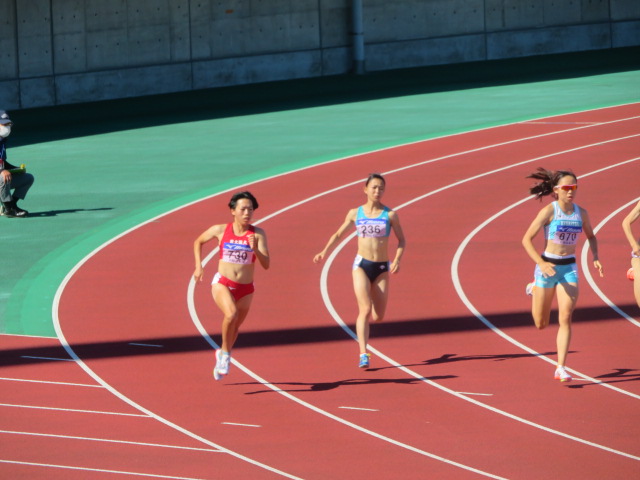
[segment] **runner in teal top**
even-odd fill
[[[367,349],[369,334],[369,321],[379,322],[383,320],[387,306],[389,273],[398,273],[406,242],[397,213],[380,203],[387,183],[380,174],[371,174],[365,183],[364,192],[367,197],[367,203],[360,207],[349,210],[345,220],[336,233],[332,235],[324,249],[313,258],[315,263],[321,262],[329,251],[353,224],[356,228],[358,239],[358,251],[353,266],[353,281],[359,312],[356,323],[356,331],[360,350],[359,368],[369,368],[369,356]],[[394,260],[389,263],[388,246],[391,229],[399,240]]]

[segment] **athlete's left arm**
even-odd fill
[[[632,250],[635,255],[640,255],[640,243],[634,235],[632,229],[631,225],[640,217],[640,202],[638,202],[634,208],[629,213],[625,218],[622,223],[622,227],[625,234],[631,246]]]
[[[250,246],[254,252],[258,260],[261,265],[265,270],[269,268],[270,264],[270,258],[269,254],[266,234],[263,229],[255,227],[255,234],[249,236]]]
[[[396,236],[398,240],[398,244],[395,257],[391,265],[390,269],[391,273],[396,273],[399,271],[401,258],[402,258],[406,244],[406,240],[401,226],[399,216],[395,211],[389,212],[389,217],[393,231]]]
[[[597,240],[592,228],[589,216],[587,211],[581,208],[581,214],[583,225],[583,232],[585,233],[593,258],[593,263],[594,267],[598,270],[601,277],[603,277],[603,268],[599,260],[598,251],[598,245]]]

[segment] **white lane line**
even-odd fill
[[[86,364],[75,352],[67,341],[61,326],[59,315],[60,302],[64,290],[75,273],[91,258],[98,252],[117,239],[149,222],[144,223],[122,234],[113,238],[86,256],[69,271],[59,286],[54,298],[52,309],[52,317],[55,330],[59,341],[67,352],[74,360],[81,369],[85,371],[88,375],[114,395],[121,400],[147,416],[206,445],[252,465],[293,480],[303,480],[298,477],[265,464],[217,444],[185,428],[158,415],[129,398],[105,381]],[[73,468],[71,467],[57,466],[60,468]],[[164,477],[168,478],[179,478],[177,477]]]
[[[12,404],[0,403],[0,407],[2,407],[32,409],[46,410],[79,413],[87,413],[96,414],[111,415],[120,416],[139,417],[148,418],[148,415],[114,412],[77,409],[64,408],[41,406]]]
[[[228,189],[188,203],[170,210],[128,229],[112,238],[95,249],[78,262],[68,273],[59,286],[54,297],[52,308],[52,317],[57,336],[65,349],[84,371],[119,398],[135,408],[146,413],[162,423],[204,443],[223,450],[231,455],[266,469],[290,478],[298,478],[283,472],[279,471],[235,452],[223,448],[157,415],[133,401],[107,383],[87,366],[75,353],[66,340],[61,327],[59,316],[59,305],[64,290],[72,277],[85,263],[99,252],[126,235],[138,229],[163,217],[196,204],[234,190],[240,187],[233,187]],[[258,180],[252,183],[262,182],[279,177],[288,176],[306,170],[328,164],[377,152],[399,148],[404,145],[394,145],[369,152],[352,155],[318,164],[305,167]],[[501,128],[507,125],[500,125],[475,130],[470,132],[465,132],[442,136],[437,138],[453,137],[469,133]],[[413,144],[426,143],[436,139],[421,140],[404,144],[406,146]],[[571,128],[557,133],[562,133],[592,126],[588,125],[584,127]],[[591,111],[605,110],[622,106],[616,105],[593,110]],[[205,338],[209,338],[211,344],[216,349],[216,345],[205,332]],[[443,156],[442,159],[450,158],[461,154]],[[620,121],[629,120],[638,117],[631,117]],[[287,392],[280,391],[283,395],[288,396]],[[486,474],[494,478],[501,478],[492,475]],[[214,255],[210,255],[205,261],[209,259]],[[296,206],[305,202],[299,202]],[[271,388],[278,389],[274,385]],[[298,400],[293,397],[294,401]]]
[[[514,208],[529,200],[534,197],[529,196],[507,207],[490,217],[475,228],[463,241],[459,246],[454,256],[451,267],[451,274],[454,285],[459,297],[471,312],[492,331],[514,345],[553,365],[556,363],[553,359],[547,357],[521,343],[498,328],[494,325],[480,313],[470,301],[464,292],[458,274],[458,266],[463,252],[474,236],[492,222]],[[570,368],[566,369],[572,373],[584,379],[636,399],[640,399],[640,396],[633,393],[594,378]],[[580,179],[593,175],[640,160],[640,156],[624,161],[580,175]]]
[[[395,440],[370,430],[332,414],[294,396],[276,385],[270,383],[242,364],[235,359],[232,360],[237,369],[241,370],[264,386],[282,395],[288,399],[317,413],[344,425],[371,436],[421,455],[491,478],[505,480],[504,478],[483,471],[445,458],[419,449],[410,445]],[[218,349],[217,345],[209,335],[197,315],[193,301],[193,297],[189,296],[187,299],[192,320],[205,340],[215,349]],[[192,288],[193,280],[190,283],[190,292]]]
[[[568,122],[570,121],[564,122],[555,122],[533,121],[522,121],[524,122],[519,122],[519,124],[530,124],[553,125],[600,125],[603,123],[599,122]]]
[[[40,360],[53,361],[72,362],[74,361],[73,359],[48,357],[32,356],[28,356],[24,355],[19,358],[30,359]]]
[[[222,422],[220,423],[224,425],[235,426],[246,427],[257,428],[261,428],[261,425],[244,424],[240,423],[226,422]]]
[[[367,411],[376,412],[380,411],[379,409],[375,409],[359,407],[340,406],[340,407],[337,408],[343,409],[354,410],[363,411]]]
[[[5,434],[30,436],[65,439],[87,441],[130,445],[139,446],[163,448],[183,450],[199,451],[215,453],[219,453],[221,450],[203,448],[161,444],[120,440],[107,439],[101,438],[64,435],[56,434],[50,434],[34,432],[0,430],[0,434]]]
[[[456,392],[462,395],[482,396],[493,396],[493,394],[485,393],[464,392],[463,392]]]
[[[640,461],[640,457],[602,445],[553,429],[483,403],[466,395],[461,394],[430,380],[407,368],[374,348],[370,347],[372,353],[412,376],[432,386],[471,403],[517,421],[556,435],[615,454]],[[451,269],[453,281],[459,296],[463,302],[472,313],[494,332],[523,349],[548,361],[552,361],[507,335],[488,321],[469,301],[461,287],[457,273],[458,262],[462,252],[473,236],[492,220],[532,197],[527,197],[498,213],[478,227],[463,241],[455,255]],[[333,306],[328,293],[328,271],[333,261],[344,247],[356,235],[352,233],[339,244],[329,256],[325,262],[321,276],[321,293],[327,309],[334,319],[352,338],[357,339],[356,335],[341,318]],[[399,209],[436,193],[475,179],[490,175],[496,172],[549,157],[621,140],[640,136],[639,134],[596,143],[551,154],[497,169],[456,182],[418,197],[396,208]],[[640,398],[634,394],[600,382],[585,375],[578,374],[604,386],[633,397]],[[591,174],[638,160],[634,158],[599,170]],[[581,175],[582,178],[588,175]]]
[[[59,303],[62,291],[73,275],[77,270],[90,257],[85,257],[85,260],[69,272],[60,286],[59,290],[54,299],[53,312],[54,320],[54,324],[59,340],[67,351],[75,360],[80,367],[97,382],[102,385],[119,399],[153,419],[202,443],[245,462],[294,480],[302,480],[300,478],[245,456],[237,452],[227,449],[176,424],[158,415],[127,397],[105,381],[98,375],[81,359],[77,355],[68,343],[61,328],[57,312],[59,311]]]
[[[9,337],[30,338],[34,338],[45,339],[53,341],[57,344],[58,343],[56,338],[52,337],[37,335],[14,334],[11,333],[0,333],[0,337],[2,336]]]
[[[475,148],[434,158],[413,164],[400,167],[383,173],[387,175],[442,161],[499,147],[530,140],[592,128],[597,126],[614,124],[639,119],[639,115],[605,122],[600,124],[581,126],[507,141]],[[497,172],[542,159],[616,141],[637,137],[639,135],[632,135],[612,140],[605,141],[570,149],[518,163],[476,176],[467,179],[436,190],[418,199],[413,200],[413,202],[420,200],[425,197],[466,182],[480,178],[488,174]],[[259,224],[293,209],[320,198],[361,183],[366,179],[362,178],[325,191],[289,205],[262,218],[253,224]],[[203,261],[204,266],[219,252],[217,246]],[[344,158],[347,159],[391,149],[390,147]],[[393,148],[420,143],[427,143],[428,141],[422,140]],[[104,248],[119,237],[115,237],[100,248]],[[284,175],[277,175],[260,181],[261,182]],[[212,198],[226,192],[220,192],[206,198]],[[294,173],[313,167],[307,167],[290,173]],[[145,224],[143,223],[134,228],[139,228]],[[328,163],[332,163],[340,160],[336,160]],[[162,215],[172,213],[168,212]],[[449,136],[439,137],[444,138]],[[123,235],[129,232],[124,232]]]
[[[133,476],[157,478],[176,480],[205,480],[189,477],[183,477],[155,474],[123,471],[102,469],[53,464],[18,461],[13,461],[5,459],[0,459],[0,463],[18,465],[63,469],[69,470],[106,473]]]
[[[595,281],[589,269],[588,255],[588,243],[585,241],[581,253],[581,264],[583,273],[585,278],[593,290],[603,301],[606,304],[622,317],[636,326],[640,327],[640,322],[629,315],[612,302],[601,290]],[[616,215],[639,201],[640,197],[638,197],[617,209],[600,222],[594,229],[594,233],[598,232]]]
[[[270,176],[256,181],[226,189],[175,208],[133,227],[108,241],[88,256],[92,256],[99,251],[120,238],[137,229],[160,218],[190,206],[238,189],[277,178],[291,175],[322,166],[372,154],[423,143],[428,143],[437,140],[497,129],[519,124],[524,122],[515,122],[517,123],[498,125],[431,138],[413,141],[402,144],[398,144],[369,151],[350,155],[321,163]],[[496,147],[558,134],[566,133],[596,126],[618,123],[636,119],[640,116],[633,116],[595,124],[591,124],[522,138],[451,154],[429,160],[415,165],[416,166],[443,160]],[[350,183],[309,198],[304,201],[296,203],[263,219],[263,221],[278,214],[330,193],[361,183],[362,179]],[[633,105],[639,102],[629,102],[629,103],[575,112],[561,115],[574,115],[587,112],[593,112]],[[549,117],[540,117],[528,120],[533,121],[560,116],[560,115]],[[401,170],[405,167],[391,171],[392,172]],[[204,261],[207,262],[211,255]]]
[[[43,380],[23,379],[16,378],[0,377],[0,381],[7,381],[22,382],[42,384],[49,384],[67,386],[74,386],[96,388],[104,388],[100,385],[88,384],[82,384],[66,382],[48,381]]]
[[[234,359],[231,361],[240,369],[269,388],[304,406],[332,419],[368,434],[401,447],[461,468],[472,471],[490,477],[499,478],[491,474],[418,449],[414,447],[383,436],[331,414],[297,398],[266,381]],[[640,460],[638,457],[565,434],[505,412],[458,393],[423,377],[394,361],[371,347],[371,351],[384,360],[420,380],[465,400],[537,428],[621,455]],[[640,135],[631,135],[611,140],[589,144],[517,163],[474,176],[433,191],[404,204],[400,208],[450,188],[494,173],[542,159],[630,138],[636,137]],[[326,287],[326,280],[329,267],[338,252],[356,235],[351,233],[341,244],[337,246],[326,261],[321,276],[321,290],[325,305],[338,324],[342,326],[343,330],[353,338],[357,339],[356,334],[349,329],[339,316],[331,304]],[[208,334],[197,315],[194,302],[194,294],[195,282],[190,278],[187,296],[187,300],[192,320],[206,341],[215,349],[220,348]],[[356,181],[326,191],[286,207],[256,222],[258,224],[303,204],[360,182]],[[435,161],[460,155],[456,154],[443,157],[396,169],[385,173],[385,175],[405,170]],[[219,249],[215,248],[203,261],[203,267],[211,260]],[[624,119],[612,121],[606,123],[617,123],[628,120],[640,118],[640,115]],[[593,127],[590,125],[566,130],[559,133]],[[468,153],[486,149],[481,147],[464,153]],[[545,134],[538,137],[546,136],[550,134]]]

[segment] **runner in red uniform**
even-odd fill
[[[222,328],[222,348],[216,351],[216,365],[213,372],[214,378],[218,380],[228,374],[232,349],[238,336],[239,329],[248,314],[254,291],[253,279],[256,259],[264,269],[269,269],[270,261],[265,231],[250,224],[254,212],[258,207],[258,202],[249,191],[234,194],[228,206],[234,219],[230,224],[218,224],[211,227],[199,236],[194,243],[195,269],[193,276],[196,281],[203,281],[203,270],[201,257],[203,245],[216,237],[220,248],[220,259],[217,272],[212,281],[212,297],[223,315]]]

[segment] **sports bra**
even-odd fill
[[[375,238],[388,237],[390,234],[391,225],[389,217],[389,208],[385,207],[380,215],[375,218],[370,218],[366,216],[363,208],[361,205],[358,209],[355,224],[357,235],[364,238]]]
[[[250,225],[248,230],[244,235],[240,236],[235,235],[233,228],[233,223],[229,223],[226,227],[220,243],[220,259],[225,262],[237,264],[250,264],[255,262],[256,258],[255,254],[249,245],[248,236],[255,233],[254,227]]]
[[[549,225],[545,226],[545,238],[554,243],[564,245],[577,245],[578,234],[582,233],[582,221],[580,208],[574,204],[574,210],[572,214],[568,215],[563,212],[557,202],[553,202],[554,212],[553,218]]]

